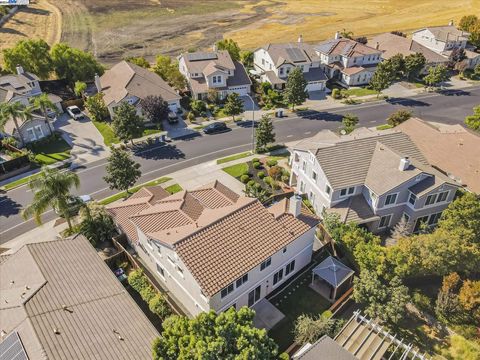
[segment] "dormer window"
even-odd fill
[[[279,70],[279,74],[282,75],[284,74],[284,68],[280,68]]]

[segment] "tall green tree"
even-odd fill
[[[475,15],[466,15],[461,18],[461,19],[458,26],[460,30],[468,32],[472,32],[471,31],[479,21],[479,18]]]
[[[307,82],[305,78],[301,69],[296,67],[290,73],[287,80],[284,92],[284,98],[287,103],[292,106],[292,110],[297,106],[302,104],[308,97],[308,93],[306,90]]]
[[[240,48],[236,42],[234,40],[230,39],[222,39],[216,43],[216,46],[218,50],[224,50],[228,51],[232,59],[236,61],[240,61]]]
[[[77,97],[79,97],[83,96],[87,88],[87,84],[85,82],[81,81],[76,81],[74,85],[74,92]]]
[[[80,233],[84,235],[95,247],[97,243],[102,243],[106,241],[110,241],[113,236],[117,233],[115,225],[111,217],[106,211],[104,206],[92,201],[80,209],[80,216],[81,220],[80,227]]]
[[[454,334],[450,336],[450,345],[448,349],[442,350],[442,355],[451,360],[476,360],[480,359],[480,344],[475,341],[470,341],[460,335]]]
[[[192,319],[181,316],[171,316],[163,321],[163,331],[160,337],[154,340],[152,352],[154,360],[227,359],[254,359],[271,360],[280,358],[278,348],[274,341],[268,337],[266,330],[253,327],[254,313],[251,309],[244,307],[237,312],[232,308],[217,315],[214,311],[203,313]]]
[[[23,146],[25,143],[22,132],[20,130],[19,123],[19,119],[23,119],[27,110],[26,106],[19,102],[12,102],[10,103],[0,103],[0,111],[2,114],[2,118],[7,119],[12,119],[13,121],[19,137],[21,146]]]
[[[342,119],[342,123],[347,134],[352,132],[355,128],[359,121],[358,116],[355,116],[357,115],[350,113],[348,113],[344,115]]]
[[[223,111],[226,115],[231,116],[233,120],[235,120],[235,116],[241,114],[244,110],[244,105],[242,100],[239,95],[240,94],[233,92],[235,93],[232,93],[227,96]]]
[[[185,89],[187,82],[185,77],[180,72],[178,66],[178,61],[173,61],[169,56],[159,55],[156,58],[156,63],[153,69],[155,73],[156,73],[171,86],[180,91]]]
[[[414,79],[415,78],[419,75],[421,70],[422,70],[426,63],[426,59],[424,55],[420,53],[414,53],[416,54],[407,55],[404,59],[404,73],[406,77],[410,80]]]
[[[254,65],[254,54],[252,51],[248,50],[243,50],[241,51],[240,52],[240,60],[245,67],[245,68],[249,69],[253,69]]]
[[[267,114],[264,114],[260,120],[255,132],[256,142],[256,152],[264,151],[269,143],[275,143],[275,138],[274,127],[272,122],[270,118]]]
[[[428,74],[424,77],[424,81],[427,86],[432,87],[436,87],[441,83],[449,79],[448,72],[448,68],[441,64],[436,66],[428,68]]]
[[[340,329],[344,321],[332,318],[331,314],[322,314],[318,317],[314,317],[304,314],[301,315],[296,319],[294,331],[295,337],[295,342],[300,345],[306,344],[308,343],[313,344],[324,335],[327,335],[333,338]]]
[[[133,139],[137,138],[142,136],[144,127],[144,121],[142,117],[137,114],[136,108],[132,105],[126,102],[122,102],[119,106],[115,108],[114,112],[114,116],[112,124],[116,136],[123,141],[130,141],[133,146]]]
[[[150,63],[143,57],[128,57],[124,59],[126,60],[125,61],[129,62],[141,67],[148,69],[150,68]]]
[[[391,63],[387,62],[383,62],[378,65],[373,76],[372,77],[369,84],[369,87],[377,92],[377,99],[381,92],[389,87],[395,79],[396,75],[396,69]]]
[[[108,158],[108,162],[106,168],[107,175],[102,179],[109,185],[110,189],[114,189],[128,192],[128,189],[133,186],[141,175],[140,164],[136,163],[125,150],[117,148],[111,148],[111,153]]]
[[[56,112],[57,112],[57,108],[53,102],[49,99],[48,94],[44,93],[40,95],[30,99],[30,101],[34,108],[39,109],[42,113],[44,117],[45,122],[48,126],[51,134],[53,133],[53,129],[48,116],[48,109],[52,110]]]
[[[104,94],[102,93],[98,93],[94,95],[87,97],[85,101],[85,106],[88,111],[90,118],[94,121],[103,121],[107,119],[109,115],[108,109],[103,100]]]
[[[80,182],[78,175],[70,171],[61,171],[57,169],[51,169],[44,167],[40,173],[29,181],[29,186],[34,195],[32,203],[23,210],[22,215],[25,219],[33,217],[38,224],[41,224],[41,215],[51,207],[55,209],[64,217],[67,222],[69,229],[72,231],[71,214],[69,207],[69,201],[71,197],[71,188],[79,188]]]
[[[480,105],[473,108],[473,114],[466,117],[464,122],[467,127],[471,129],[476,131],[480,131]]]
[[[76,81],[88,81],[94,79],[96,74],[101,75],[104,73],[104,67],[96,60],[92,54],[72,47],[65,43],[58,43],[53,46],[50,52],[54,70],[58,78],[67,80],[72,87],[73,87]]]
[[[52,62],[50,54],[50,47],[44,40],[40,39],[37,40],[31,39],[29,40],[21,40],[12,48],[3,50],[3,61],[5,70],[11,73],[15,73],[17,65],[22,66],[24,70],[32,73],[43,79],[47,79],[52,71]]]

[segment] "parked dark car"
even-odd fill
[[[171,125],[172,124],[178,123],[178,118],[177,114],[173,112],[169,112],[168,115],[168,121]]]
[[[228,131],[229,128],[227,126],[224,122],[214,122],[214,123],[207,125],[203,130],[204,133],[206,134],[210,134]]]

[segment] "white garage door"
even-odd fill
[[[324,83],[322,82],[312,82],[307,85],[306,89],[308,92],[319,91],[324,90]]]
[[[245,95],[249,94],[249,87],[247,86],[244,86],[240,87],[232,87],[228,89],[229,94],[230,93],[234,93],[233,92],[237,93],[241,96],[245,96]]]

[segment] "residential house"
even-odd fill
[[[179,57],[179,70],[187,79],[193,98],[201,100],[206,99],[210,90],[218,90],[220,98],[224,98],[229,94],[234,92],[242,96],[250,94],[251,88],[251,81],[243,65],[238,61],[232,59],[227,50],[215,50],[211,52],[198,52],[181,54]]]
[[[468,40],[470,33],[460,30],[450,22],[448,26],[442,26],[428,27],[414,31],[412,35],[412,40],[440,54],[443,54],[456,48],[466,49]]]
[[[428,162],[471,191],[480,194],[480,136],[476,133],[466,129],[462,126],[458,124],[454,125],[449,125],[437,123],[430,123],[417,118],[412,118],[396,127],[396,129],[408,135],[426,158]]]
[[[291,277],[311,261],[314,233],[318,220],[302,208],[301,197],[281,201],[267,209],[257,199],[240,196],[219,182],[214,183],[191,191],[184,191],[171,195],[159,186],[144,188],[126,200],[106,207],[119,228],[124,232],[142,260],[158,278],[160,283],[180,302],[191,316],[212,309],[218,312],[234,307],[238,309],[243,306],[251,307]]]
[[[325,86],[327,79],[324,68],[320,64],[320,57],[315,51],[312,45],[304,43],[300,37],[298,43],[274,44],[269,44],[254,51],[254,66],[256,73],[260,75],[261,81],[270,83],[276,89],[284,89],[287,78],[291,70],[297,67],[301,69],[307,82],[306,90],[309,92],[325,90]]]
[[[381,60],[382,52],[379,50],[347,38],[341,38],[337,32],[335,39],[329,40],[314,46],[314,50],[320,58],[320,62],[324,67],[329,78],[336,80],[344,86],[355,86],[368,84],[374,73],[377,65]]]
[[[18,119],[19,127],[22,137],[25,143],[29,143],[37,141],[41,139],[50,135],[52,130],[52,125],[47,122],[44,117],[41,117],[37,115],[33,115],[32,119],[25,121]],[[20,140],[20,135],[19,135],[15,126],[13,120],[9,120],[5,126],[5,131],[11,134],[18,140]]]
[[[97,253],[87,239],[80,235],[71,239],[42,242],[25,245],[12,255],[0,256],[0,358],[4,360],[23,359],[36,360],[85,359],[94,360],[121,359],[125,360],[135,359],[144,360],[151,359],[151,342],[160,335]]]
[[[383,60],[387,60],[398,54],[402,55],[405,57],[417,53],[423,54],[426,60],[426,64],[420,73],[426,73],[429,67],[440,65],[447,65],[449,61],[448,58],[413,40],[402,36],[390,33],[383,33],[372,38],[367,44],[368,45],[383,52],[381,56]]]
[[[8,74],[0,77],[0,103],[11,102],[20,102],[26,106],[30,104],[29,99],[42,93],[39,82],[39,78],[34,74],[24,71],[23,66],[16,66],[17,74]]]
[[[417,232],[425,222],[432,227],[437,223],[442,212],[453,199],[459,184],[432,166],[415,144],[406,134],[394,130],[378,131],[362,128],[347,136],[340,136],[331,131],[322,131],[312,138],[300,142],[292,146],[291,159],[292,170],[290,183],[302,194],[306,195],[319,215],[325,211],[339,214],[342,221],[348,222],[353,221],[366,227],[375,234],[392,228],[403,216],[410,225],[412,231]]]
[[[135,106],[138,114],[143,116],[142,105],[142,101],[148,96],[161,96],[164,101],[168,102],[169,110],[175,113],[180,107],[180,95],[171,87],[157,74],[149,70],[126,61],[121,61],[105,72],[101,77],[95,75],[95,84],[98,91],[104,93],[104,101],[112,118],[114,115],[114,109],[122,103],[125,102]],[[146,122],[151,119],[145,118]]]

